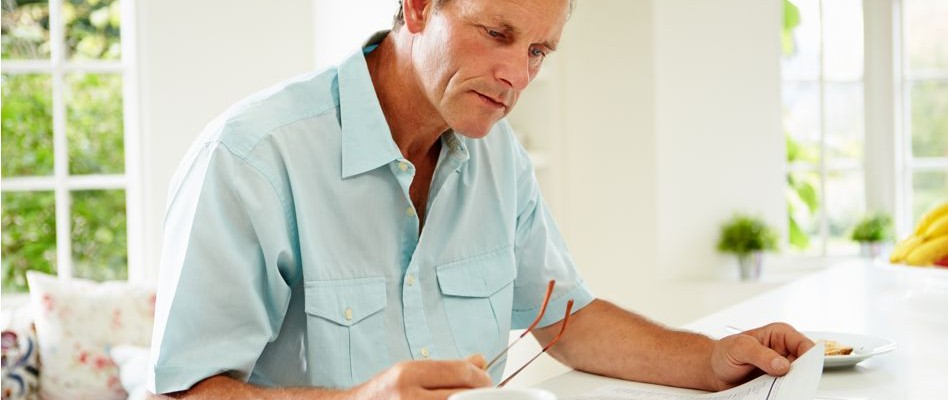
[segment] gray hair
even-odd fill
[[[398,30],[404,23],[403,0],[398,0],[398,8],[393,18],[393,26],[392,30]],[[435,10],[439,9],[449,2],[451,0],[434,0],[434,8]],[[569,0],[569,6],[567,19],[569,19],[575,7],[575,0]]]

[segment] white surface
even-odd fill
[[[683,391],[672,388],[657,388],[632,382],[626,382],[602,386],[585,394],[568,398],[578,400],[623,400],[627,399],[644,400],[795,400],[812,398],[816,390],[822,369],[824,347],[820,343],[794,362],[789,372],[781,377],[762,375],[737,387],[714,393],[696,393],[692,391]]]
[[[556,400],[556,396],[552,393],[548,391],[538,389],[522,388],[483,388],[460,392],[449,397],[448,400]]]
[[[851,368],[824,370],[817,394],[818,398],[877,400],[888,399],[938,399],[948,392],[948,343],[943,336],[948,329],[948,270],[915,268],[863,262],[847,262],[822,272],[816,273],[688,324],[684,328],[718,337],[727,335],[727,326],[753,327],[774,321],[787,322],[802,330],[849,332],[891,338],[900,346],[893,352],[868,359]],[[538,385],[561,395],[618,381],[572,371]]]
[[[848,355],[835,355],[827,356],[824,362],[824,368],[840,368],[853,366],[871,357],[887,353],[895,350],[897,346],[896,342],[890,339],[872,335],[856,334],[841,332],[805,331],[802,333],[814,341],[821,340],[833,340],[845,347],[853,347],[852,353]]]

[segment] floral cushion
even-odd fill
[[[127,395],[120,382],[119,371],[109,354],[111,346],[120,344],[149,346],[153,323],[155,294],[154,289],[122,282],[99,283],[78,279],[62,280],[52,276],[36,272],[27,272],[42,367],[40,378],[40,392],[42,397],[49,400],[66,399],[94,399],[98,400],[125,399]]]
[[[31,328],[19,331],[7,330],[2,331],[2,384],[2,400],[36,399],[38,393],[39,377],[39,368],[35,335]]]

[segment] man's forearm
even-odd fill
[[[278,400],[289,399],[338,400],[355,398],[351,393],[317,388],[264,388],[245,383],[223,375],[219,375],[201,381],[188,390],[165,395],[159,395],[151,394],[148,399],[152,400],[185,399],[190,400],[233,399]]]
[[[560,341],[548,351],[554,358],[575,369],[621,379],[708,390],[713,388],[711,373],[711,354],[714,341],[704,336],[692,333],[670,330],[633,313],[624,310],[604,300],[596,300],[571,316],[568,327]],[[559,323],[535,331],[535,335],[541,343],[547,343],[559,330]]]

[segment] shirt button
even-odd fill
[[[409,274],[406,278],[406,282],[408,286],[412,286],[415,282],[415,278],[413,275]]]
[[[407,163],[403,161],[404,162],[399,162],[398,167],[401,171],[407,171],[408,167],[408,165]]]
[[[350,308],[346,308],[344,312],[344,316],[346,320],[352,320],[353,316],[353,310]]]
[[[421,347],[420,353],[423,358],[428,358],[430,355],[430,353],[427,347],[423,347],[422,349]]]
[[[414,208],[410,207],[408,208],[407,208],[406,212],[408,216],[415,216],[416,214]]]

